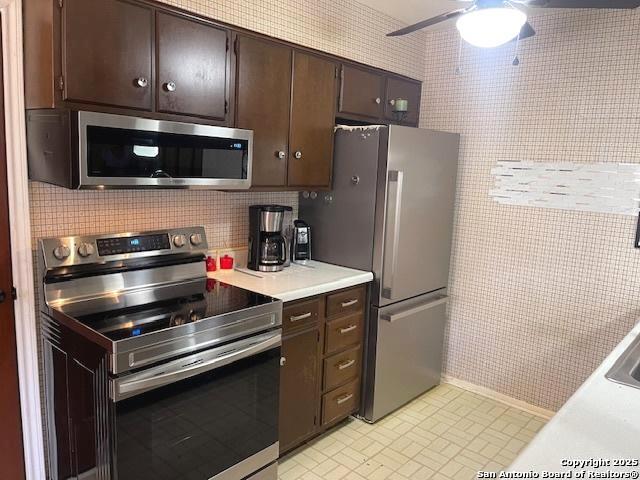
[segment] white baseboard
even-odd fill
[[[537,416],[542,417],[548,420],[555,415],[556,412],[533,405],[521,400],[516,399],[487,388],[465,381],[444,375],[441,382],[443,382],[460,388],[486,397],[507,405],[527,412]]]

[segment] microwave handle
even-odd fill
[[[187,357],[178,362],[173,362],[164,370],[153,376],[147,376],[144,371],[137,374],[133,374],[124,378],[112,380],[111,385],[111,397],[116,402],[144,393],[150,390],[162,387],[230,364],[241,359],[247,358],[280,346],[282,342],[281,333],[277,332],[266,336],[261,336],[259,341],[253,340],[236,342],[242,346],[231,351],[227,351],[213,358],[205,360],[207,351]]]
[[[166,172],[164,170],[158,169],[151,174],[150,178],[171,178],[173,177]]]

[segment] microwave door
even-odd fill
[[[194,124],[154,120],[90,112],[78,112],[79,148],[79,172],[80,188],[125,188],[148,187],[245,189],[250,187],[252,164],[253,131]]]

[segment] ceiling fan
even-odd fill
[[[536,32],[528,21],[526,13],[516,6],[547,8],[575,8],[598,9],[634,9],[640,6],[640,0],[457,0],[458,2],[471,3],[468,7],[459,9],[430,18],[388,34],[392,37],[405,35],[448,20],[457,18],[457,27],[463,39],[476,46],[488,48],[495,47],[516,39],[520,40],[534,36]]]

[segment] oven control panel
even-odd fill
[[[83,236],[42,239],[39,244],[46,269],[52,268],[102,263],[110,261],[127,260],[143,257],[169,255],[177,253],[184,253],[205,254],[208,249],[204,227],[191,227],[162,231]]]
[[[169,233],[164,234],[144,235],[139,236],[106,238],[97,239],[97,243],[98,255],[103,256],[134,253],[139,252],[145,252],[157,250],[166,250],[171,248],[171,244],[169,240]]]

